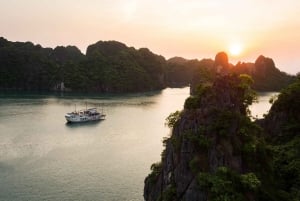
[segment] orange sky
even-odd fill
[[[100,40],[116,40],[137,48],[147,47],[154,52],[169,58],[175,56],[181,56],[187,58],[214,58],[215,54],[220,51],[229,52],[229,47],[233,44],[238,44],[242,49],[241,55],[236,56],[230,55],[230,61],[235,64],[238,60],[254,62],[257,57],[262,54],[265,56],[273,58],[277,67],[283,71],[294,74],[300,71],[300,16],[300,0],[246,0],[242,1],[234,0],[8,0],[0,0],[0,35],[12,41],[30,41],[40,44],[45,47],[54,47],[58,45],[75,45],[85,52],[87,46]]]

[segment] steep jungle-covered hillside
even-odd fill
[[[132,47],[128,47],[122,43],[114,41],[100,41],[88,47],[86,55],[82,54],[78,48],[74,46],[66,46],[68,47],[59,46],[55,48],[44,48],[39,45],[35,45],[30,42],[12,42],[0,37],[0,90],[25,90],[34,91],[47,90],[93,92],[131,92],[155,90],[166,87],[165,80],[165,70],[166,62],[164,57],[155,54],[146,48],[136,49]]]
[[[267,200],[279,201],[300,200],[299,172],[300,168],[300,144],[299,137],[300,131],[299,122],[300,78],[281,92],[265,119],[258,122],[252,122],[246,108],[256,99],[251,88],[252,79],[247,75],[218,75],[213,83],[201,85],[194,94],[185,101],[184,110],[173,113],[167,118],[167,125],[172,128],[172,135],[163,141],[165,149],[162,153],[162,158],[160,162],[154,163],[151,167],[151,173],[145,178],[144,197],[146,201],[205,201],[238,200],[242,201]]]

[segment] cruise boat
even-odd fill
[[[73,123],[86,122],[91,121],[104,120],[106,116],[104,113],[98,112],[96,108],[91,108],[87,109],[78,111],[75,110],[74,112],[68,113],[65,115],[67,122]]]

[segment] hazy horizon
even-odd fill
[[[175,56],[191,59],[214,58],[217,52],[224,51],[229,54],[229,61],[235,65],[237,61],[252,62],[260,55],[272,58],[279,69],[291,74],[295,74],[300,71],[300,57],[297,53],[300,45],[300,19],[297,14],[300,9],[300,1],[293,0],[281,1],[267,1],[249,0],[243,1],[229,0],[225,2],[220,0],[204,0],[200,2],[195,0],[186,1],[180,0],[168,0],[164,1],[152,0],[117,0],[113,1],[103,0],[91,0],[87,1],[79,0],[45,0],[41,1],[27,0],[14,0],[8,1],[0,0],[1,24],[0,35],[10,41],[29,41],[47,47],[51,47],[72,45],[76,46],[85,54],[87,46],[101,40],[115,40],[138,49],[144,47],[148,48],[153,52],[161,55],[168,59]]]

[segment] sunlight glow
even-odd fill
[[[232,56],[236,56],[240,55],[242,51],[242,47],[241,44],[237,43],[233,43],[235,44],[231,44],[229,47],[229,51]]]
[[[153,52],[168,58],[176,56],[192,59],[211,58],[220,50],[227,52],[233,61],[253,61],[261,54],[271,57],[276,60],[276,64],[284,71],[295,74],[299,71],[300,62],[299,58],[300,34],[300,21],[299,14],[300,0],[273,1],[270,7],[270,1],[248,0],[243,1],[231,0],[226,1],[216,0],[167,0],[163,1],[157,0],[92,0],[88,1],[80,0],[45,0],[41,1],[33,0],[22,1],[18,0],[0,0],[1,25],[0,36],[12,41],[30,41],[45,47],[54,48],[58,45],[76,45],[84,54],[89,45],[98,41],[115,40],[136,48],[147,47]]]

